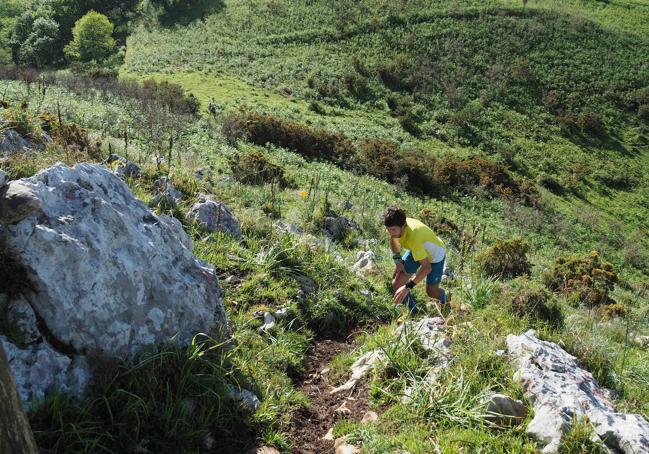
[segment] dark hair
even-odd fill
[[[385,227],[393,227],[395,226],[400,227],[406,225],[406,214],[404,210],[397,206],[388,206],[383,215],[383,219]]]

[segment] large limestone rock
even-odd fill
[[[27,419],[24,415],[19,397],[16,391],[15,381],[9,367],[5,354],[0,344],[0,452],[4,453],[21,454],[36,454],[38,450]]]
[[[507,352],[517,365],[516,379],[520,379],[526,391],[526,395],[532,400],[535,414],[526,431],[547,445],[542,452],[551,453],[557,452],[561,437],[571,426],[574,417],[587,417],[594,427],[597,434],[607,446],[616,451],[628,454],[649,453],[649,424],[642,416],[617,412],[608,397],[608,393],[597,384],[591,373],[581,368],[579,361],[556,344],[536,339],[535,331],[531,330],[519,336],[511,335],[507,336]]]
[[[28,306],[11,301],[8,307],[21,309],[7,314],[21,321],[29,320],[29,306],[41,324],[38,337],[33,330],[26,349],[13,349],[5,338],[3,343],[25,400],[40,396],[51,387],[74,388],[74,359],[80,355],[107,355],[125,358],[131,356],[139,347],[172,339],[185,345],[199,332],[219,334],[225,332],[226,320],[220,297],[220,287],[213,267],[191,255],[192,243],[177,220],[164,216],[156,216],[140,201],[135,199],[125,183],[102,166],[84,163],[71,168],[59,163],[29,178],[9,182],[0,192],[0,238],[18,263],[24,266],[31,286],[21,297]],[[17,372],[37,364],[50,371],[51,379]],[[12,204],[14,194],[21,194],[30,209]]]
[[[237,239],[241,238],[241,233],[239,224],[232,211],[228,206],[221,202],[213,200],[205,195],[199,195],[198,202],[194,204],[186,216],[188,219],[192,219],[208,231],[213,232],[219,230],[230,234]]]

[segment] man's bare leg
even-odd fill
[[[393,291],[396,291],[407,283],[410,277],[410,275],[404,272],[400,272],[392,281],[392,285]]]

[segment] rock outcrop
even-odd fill
[[[171,340],[187,345],[198,332],[224,334],[226,327],[226,316],[222,305],[220,288],[214,267],[192,256],[192,242],[176,219],[152,214],[144,203],[134,198],[126,184],[103,166],[83,163],[71,168],[59,163],[29,178],[9,182],[0,191],[0,240],[14,261],[23,267],[29,287],[9,302],[7,316],[17,321],[24,341],[14,345],[5,336],[2,340],[24,401],[40,397],[52,387],[76,393],[83,389],[87,370],[82,357],[100,355],[123,358],[131,357],[140,347]]]
[[[556,453],[563,433],[570,429],[574,418],[587,417],[594,427],[597,434],[606,445],[617,452],[628,454],[649,453],[649,424],[642,416],[617,412],[608,397],[608,393],[597,384],[591,373],[581,368],[579,361],[556,344],[538,339],[532,330],[518,336],[512,335],[507,336],[507,353],[516,362],[518,369],[514,378],[520,380],[528,397],[532,400],[535,414],[526,431],[545,444],[544,453]]]
[[[359,275],[364,275],[373,271],[377,269],[377,259],[376,254],[372,251],[360,251],[357,256],[357,260],[352,267],[352,271]]]

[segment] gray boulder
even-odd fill
[[[581,368],[579,361],[556,344],[538,339],[534,331],[531,330],[519,336],[511,335],[507,336],[507,353],[515,362],[518,368],[514,379],[520,380],[528,397],[533,401],[534,417],[527,427],[527,432],[546,444],[542,452],[551,453],[557,452],[562,435],[570,429],[574,417],[587,417],[594,427],[597,434],[609,448],[627,454],[649,453],[649,424],[642,416],[617,412],[608,397],[608,393],[596,383],[591,373]]]
[[[361,229],[357,222],[350,218],[342,216],[340,217],[334,217],[328,216],[324,218],[324,233],[331,238],[335,240],[343,240],[350,231],[360,231]]]
[[[213,232],[218,230],[230,234],[237,239],[241,238],[241,231],[237,220],[229,207],[221,202],[213,200],[206,195],[199,195],[198,202],[195,203],[186,215],[187,219],[192,219],[208,231]]]
[[[6,174],[4,171],[0,170],[0,188],[1,188],[5,185],[6,179]]]
[[[24,266],[31,286],[20,296],[46,326],[46,341],[35,343],[19,353],[9,354],[13,371],[29,366],[34,356],[47,359],[37,363],[51,366],[53,379],[39,384],[33,375],[16,375],[23,388],[33,395],[44,393],[52,382],[62,389],[71,389],[68,364],[62,359],[91,354],[124,358],[131,357],[140,347],[173,339],[180,344],[188,344],[196,333],[205,332],[217,335],[225,333],[226,321],[218,280],[213,267],[193,256],[191,252],[192,243],[177,220],[152,214],[144,203],[134,198],[126,184],[102,166],[83,163],[71,168],[59,163],[29,178],[9,182],[0,193],[0,238],[16,261]],[[7,210],[7,194],[27,193],[30,210]],[[26,320],[29,312],[25,305],[10,301],[8,316]]]

